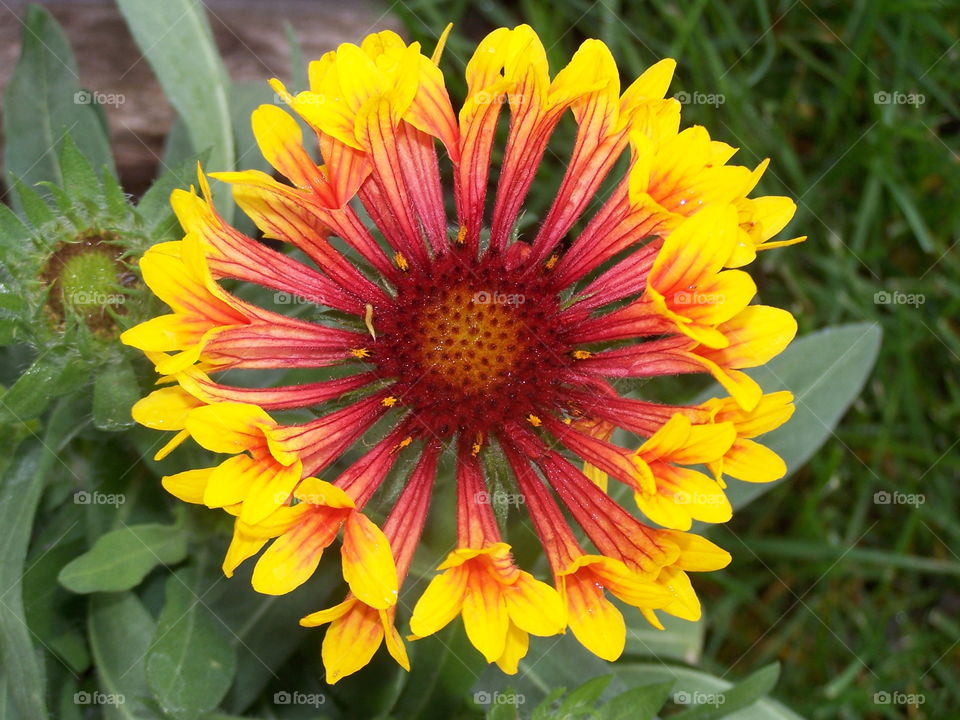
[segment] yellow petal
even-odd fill
[[[720,569],[727,566],[732,559],[729,553],[700,535],[669,530],[657,531],[679,547],[680,553],[674,564],[678,569],[688,571],[711,571]]]
[[[353,597],[349,597],[341,603],[332,607],[309,614],[300,619],[299,624],[304,627],[315,627],[332,622],[346,614],[358,601]]]
[[[468,574],[466,570],[458,567],[446,571],[434,577],[415,605],[410,621],[410,627],[413,634],[418,637],[425,637],[438,631],[451,622],[459,613],[463,605],[467,587]]]
[[[276,424],[265,411],[255,405],[236,402],[221,402],[197,408],[186,417],[186,428],[197,442],[206,449],[220,453],[236,454],[255,447],[265,441],[261,425],[276,426]]]
[[[496,659],[496,663],[502,672],[512,675],[517,673],[519,661],[526,655],[529,647],[529,634],[511,623],[506,638],[504,649],[502,655]]]
[[[547,584],[534,578],[529,573],[521,572],[517,582],[504,588],[503,594],[506,604],[506,608],[512,622],[526,632],[540,636],[549,636],[562,632],[566,623],[563,603],[557,591]]]
[[[378,612],[358,601],[344,615],[333,621],[324,638],[321,655],[326,671],[326,681],[332,685],[340,679],[357,671],[369,663],[383,639],[383,628]]]
[[[205,490],[209,479],[215,468],[201,468],[187,471],[163,477],[161,481],[163,488],[182,501],[199,504],[203,502]]]
[[[313,514],[294,525],[276,539],[257,561],[252,578],[252,584],[255,590],[264,594],[279,595],[292,591],[312,576],[318,565],[324,550],[333,540],[339,527],[339,518]]]
[[[487,575],[472,571],[462,610],[463,621],[468,639],[484,656],[488,663],[496,662],[504,653],[510,622],[500,584]]]
[[[342,550],[343,577],[359,600],[376,609],[383,609],[396,604],[398,592],[398,581],[397,572],[389,542],[380,528],[362,513],[352,512],[345,523]]]
[[[763,483],[772,482],[784,477],[788,469],[782,458],[769,448],[749,439],[738,439],[722,460],[723,474],[746,482]]]
[[[674,601],[663,608],[664,611],[682,619],[693,621],[699,620],[701,615],[701,608],[699,600],[686,573],[673,567],[664,567],[658,577],[657,582],[669,590],[674,596]]]
[[[579,642],[588,650],[599,657],[610,662],[617,660],[622,654],[625,644],[626,628],[624,618],[620,612],[604,595],[603,590],[590,580],[590,575],[583,579],[575,575],[564,578],[565,594],[570,628]]]
[[[134,404],[131,410],[132,418],[140,424],[153,429],[164,430],[182,430],[185,426],[185,419],[190,410],[204,404],[178,386],[173,386],[154,391]]]
[[[268,539],[267,537],[257,537],[246,532],[239,520],[234,523],[234,530],[231,542],[223,562],[222,568],[226,577],[232,577],[234,571],[242,562],[259,552]]]
[[[235,504],[244,501],[252,484],[261,470],[261,466],[249,456],[242,454],[237,456],[229,458],[212,470],[209,475],[202,501],[208,507],[217,508]]]
[[[289,467],[285,467],[265,458],[253,462],[250,467],[251,481],[244,498],[240,517],[243,521],[252,525],[259,523],[287,501],[300,479],[302,472],[302,464],[298,461]]]

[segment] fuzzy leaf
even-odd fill
[[[169,565],[179,562],[185,557],[187,548],[187,537],[183,528],[156,524],[147,524],[119,528],[99,537],[92,548],[63,567],[58,577],[59,583],[74,593],[109,592],[128,590],[138,585],[149,572],[159,564]]]
[[[16,138],[16,142],[6,142],[4,150],[4,166],[7,173],[20,177],[25,185],[32,186],[41,181],[51,181],[62,186],[64,179],[58,156],[58,150],[67,134],[73,137],[80,152],[88,158],[94,167],[114,166],[107,136],[87,93],[80,88],[74,56],[63,32],[49,13],[35,5],[28,5],[24,14],[21,53],[4,95],[3,109],[4,137]]]

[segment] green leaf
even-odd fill
[[[44,486],[43,479],[53,464],[53,454],[39,444],[30,448],[4,477],[0,500],[0,523],[4,530],[4,541],[0,550],[0,585],[4,592],[4,599],[0,606],[0,657],[4,669],[3,676],[9,679],[6,695],[10,695],[16,716],[42,719],[48,717],[44,699],[44,668],[36,654],[24,617],[21,586],[24,561],[37,505]]]
[[[49,351],[40,355],[33,363],[0,398],[0,421],[11,422],[22,422],[38,417],[54,398],[77,389],[86,373],[85,363],[74,353],[61,348]]]
[[[146,682],[145,661],[156,626],[155,622],[134,593],[126,592],[114,594],[96,594],[90,599],[87,621],[89,635],[101,689],[104,694],[123,697],[123,703],[104,704],[104,713],[107,718],[138,720],[156,716],[144,701],[151,696]]]
[[[6,142],[4,150],[4,165],[6,172],[19,177],[28,187],[45,180],[62,185],[64,178],[56,152],[68,132],[73,137],[79,149],[95,167],[113,166],[109,142],[95,110],[89,102],[89,95],[80,88],[75,60],[65,35],[50,14],[35,5],[29,5],[24,13],[21,54],[5,91],[3,107],[4,137],[17,140]]]
[[[291,593],[281,596],[267,596],[251,592],[227,592],[209,602],[212,610],[229,629],[237,654],[236,679],[223,703],[225,709],[240,714],[246,711],[268,684],[275,679],[275,668],[281,667],[303,643],[317,640],[316,631],[299,626],[298,619],[318,608],[331,606],[339,602],[341,595],[337,577],[338,567],[323,563],[310,583],[316,591],[304,593]],[[250,587],[252,562],[240,567],[230,582],[240,587]],[[325,598],[322,590],[328,590],[330,594]]]
[[[198,151],[212,148],[210,163],[216,170],[234,170],[235,159],[229,101],[229,78],[215,45],[202,3],[195,0],[116,0],[139,47],[151,65],[166,95],[187,126],[194,148]],[[229,223],[233,214],[233,203],[228,186],[218,187],[216,195],[218,211]]]
[[[851,403],[857,398],[873,367],[881,344],[882,332],[878,324],[860,323],[827,328],[800,338],[765,366],[748,372],[769,393],[784,389],[794,393],[796,409],[794,416],[782,427],[762,436],[759,441],[781,456],[788,466],[788,477],[802,466],[827,440]],[[747,483],[729,478],[726,492],[734,508],[742,507],[773,488],[779,483]],[[717,394],[717,389],[704,394],[700,401]]]
[[[92,548],[69,563],[61,571],[57,579],[63,586],[76,593],[109,592],[128,590],[138,585],[149,572],[159,564],[169,565],[179,562],[185,557],[187,548],[187,535],[181,527],[156,524],[145,524],[125,527],[109,532],[97,539]]]
[[[753,673],[745,679],[722,693],[716,694],[714,702],[703,704],[680,713],[674,717],[678,720],[715,720],[726,717],[741,709],[748,707],[774,689],[779,675],[779,663],[774,663]],[[678,697],[675,692],[674,698]]]
[[[8,682],[0,697],[0,705],[13,706],[11,716],[43,720],[48,716],[44,700],[44,668],[33,645],[24,615],[22,587],[25,559],[33,528],[33,522],[38,503],[57,460],[57,455],[72,439],[82,426],[75,421],[75,406],[63,401],[52,411],[43,440],[26,446],[18,456],[14,456],[19,436],[7,432],[0,437],[0,525],[3,529],[4,542],[0,544],[0,586],[3,590],[3,600],[0,604],[0,663],[4,669],[0,676]]]
[[[616,696],[606,703],[597,714],[597,720],[653,720],[664,705],[674,685],[672,681],[645,685],[632,688]]]
[[[601,696],[610,684],[613,676],[603,675],[589,680],[579,687],[570,692],[560,705],[557,712],[560,716],[588,711],[594,708]]]
[[[25,252],[33,243],[32,234],[19,218],[7,205],[0,203],[0,264],[11,266],[21,258],[25,256]]]
[[[133,367],[129,359],[121,353],[116,352],[110,363],[98,369],[94,384],[93,399],[93,423],[99,430],[116,431],[130,427],[134,424],[131,414],[131,407],[140,397],[140,392]]]
[[[37,229],[56,219],[55,214],[42,196],[26,184],[16,175],[11,172],[14,190],[13,197],[28,221]]]
[[[722,717],[734,720],[803,720],[800,716],[779,703],[763,696],[773,688],[779,673],[779,668],[776,663],[761,669],[736,685],[727,680],[693,669],[654,662],[650,663],[631,663],[618,666],[616,673],[618,679],[629,685],[634,683],[667,682],[675,683],[670,697],[681,706],[699,700],[701,707],[689,709],[680,714],[671,716],[679,718],[685,716],[690,720],[697,718]]]
[[[172,167],[164,166],[166,170],[154,182],[141,199],[137,206],[138,213],[146,223],[148,231],[152,237],[159,240],[169,233],[171,238],[179,235],[179,225],[170,203],[170,195],[174,189],[180,188],[185,189],[196,183],[198,161],[200,164],[206,163],[210,152],[204,152],[198,157],[191,157]]]
[[[236,667],[236,653],[224,631],[222,623],[213,615],[193,589],[196,571],[181,570],[171,576],[166,583],[166,599],[146,663],[147,681],[160,705],[166,713],[182,720],[198,717],[217,707],[232,683]]]
[[[83,155],[77,147],[71,136],[67,134],[63,140],[60,152],[59,160],[63,176],[63,188],[68,191],[71,197],[95,201],[101,197],[103,188],[97,175],[89,161]]]

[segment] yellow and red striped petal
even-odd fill
[[[505,598],[497,581],[486,573],[471,572],[463,602],[462,611],[463,621],[467,636],[473,646],[483,654],[487,662],[495,662],[504,654],[510,622]]]

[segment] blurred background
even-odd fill
[[[805,245],[761,255],[754,272],[765,302],[790,309],[800,322],[800,334],[843,322],[866,322],[883,328],[883,342],[875,371],[828,443],[793,477],[741,512],[713,537],[735,555],[732,570],[697,579],[710,620],[701,667],[737,677],[777,659],[784,665],[775,696],[808,718],[953,717],[960,704],[960,449],[960,321],[960,4],[925,0],[739,0],[731,2],[624,2],[616,0],[437,1],[209,0],[205,3],[218,48],[239,92],[261,99],[267,77],[291,78],[297,48],[307,60],[376,29],[391,28],[431,50],[447,21],[456,23],[442,62],[455,103],[463,97],[462,69],[478,39],[496,26],[530,23],[542,37],[554,70],[562,66],[584,38],[597,36],[609,45],[627,83],[660,57],[676,57],[679,66],[671,91],[683,104],[683,125],[704,124],[714,138],[738,146],[737,163],[752,166],[767,156],[773,161],[760,186],[761,193],[795,197],[799,211],[784,236],[809,235]],[[81,86],[101,95],[121,182],[128,194],[141,195],[172,153],[175,115],[112,2],[45,2],[75,49]],[[22,2],[0,0],[0,91],[9,78],[20,48]],[[531,193],[532,213],[547,206],[564,166],[562,157],[547,155],[547,170]],[[924,700],[905,707],[883,702],[883,693],[916,693]]]

